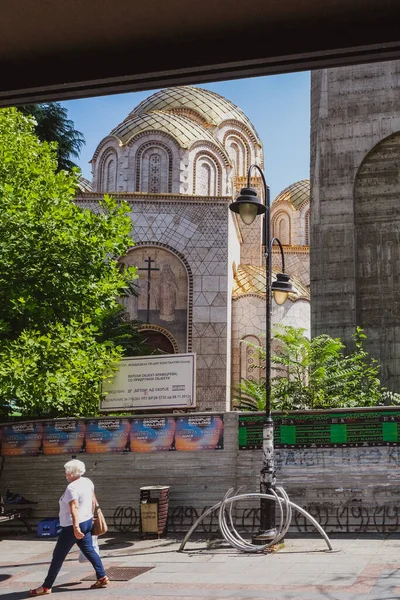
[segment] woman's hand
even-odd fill
[[[81,530],[79,524],[79,508],[78,504],[75,499],[69,502],[69,503],[73,524],[73,529],[75,538],[79,540],[83,538],[84,534]]]
[[[75,538],[79,540],[83,538],[84,537],[84,533],[81,531],[79,526],[77,527],[74,526],[73,531],[74,529],[74,534]]]

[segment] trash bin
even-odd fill
[[[166,533],[168,516],[169,496],[169,486],[146,486],[140,488],[140,510],[141,532],[144,534],[152,534],[160,537]]]

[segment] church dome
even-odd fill
[[[152,112],[135,115],[133,112],[121,123],[117,127],[113,129],[110,135],[116,137],[119,141],[120,145],[127,145],[131,139],[146,131],[155,131],[165,133],[173,137],[182,148],[189,149],[196,141],[207,141],[218,147],[225,156],[225,151],[222,145],[212,135],[205,127],[181,115],[157,111],[153,110]]]
[[[233,300],[245,295],[250,294],[261,295],[265,296],[266,286],[266,274],[264,266],[246,265],[242,264],[238,266],[235,274],[233,288]],[[310,301],[310,290],[302,283],[298,277],[291,275],[291,280],[293,291],[288,296],[290,300],[294,302],[300,299]],[[276,280],[277,269],[273,268],[272,273],[272,281]]]
[[[242,110],[228,100],[213,92],[199,88],[184,86],[159,91],[143,101],[98,144],[92,159],[94,191],[123,192],[137,192],[157,194],[167,193],[200,196],[230,196],[237,182],[246,177],[249,164],[263,164],[262,144],[255,129]]]
[[[234,121],[241,123],[256,143],[262,144],[258,134],[252,123],[240,108],[230,101],[216,93],[205,89],[188,86],[180,86],[159,91],[143,101],[133,110],[130,116],[158,111],[178,114],[182,114],[192,120],[196,120],[201,123],[206,127],[215,126],[220,126],[223,122]]]
[[[277,196],[273,202],[274,205],[280,202],[287,202],[293,205],[296,210],[300,210],[304,206],[310,203],[310,181],[306,179],[292,184],[286,188]]]

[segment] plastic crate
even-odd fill
[[[37,531],[37,537],[54,537],[58,536],[61,531],[61,528],[58,517],[52,517],[50,518],[46,518],[40,521],[39,520]]]

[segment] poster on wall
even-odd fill
[[[127,358],[121,360],[119,369],[112,382],[105,382],[102,387],[102,392],[105,397],[100,403],[101,412],[114,411],[167,409],[186,408],[195,408],[195,375],[196,371],[195,354],[188,353],[186,354],[159,355]]]
[[[187,416],[177,417],[175,437],[175,449],[179,451],[219,450],[223,448],[223,415],[195,415]]]
[[[86,426],[84,421],[57,421],[55,422],[45,422],[43,433],[43,454],[47,455],[76,454],[82,451],[84,445]]]
[[[174,438],[176,423],[174,417],[161,417],[147,418],[141,418],[133,419],[131,424],[130,439],[130,447],[132,452],[139,452],[168,451],[174,449]]]
[[[125,419],[113,418],[114,419],[89,420],[86,424],[86,433],[85,437],[86,443],[86,453],[98,453],[121,452],[127,449],[129,437],[130,425],[129,420]]]
[[[222,414],[191,414],[193,415],[145,416],[126,418],[72,419],[38,422],[24,422],[0,426],[1,456],[34,456],[42,453],[48,456],[65,455],[74,455],[84,452],[91,454],[122,453],[130,452],[139,453],[151,452],[221,450],[224,446],[224,418]]]
[[[1,447],[1,456],[34,456],[39,454],[42,443],[43,427],[42,423],[32,422],[27,423],[18,423],[2,426]]]

